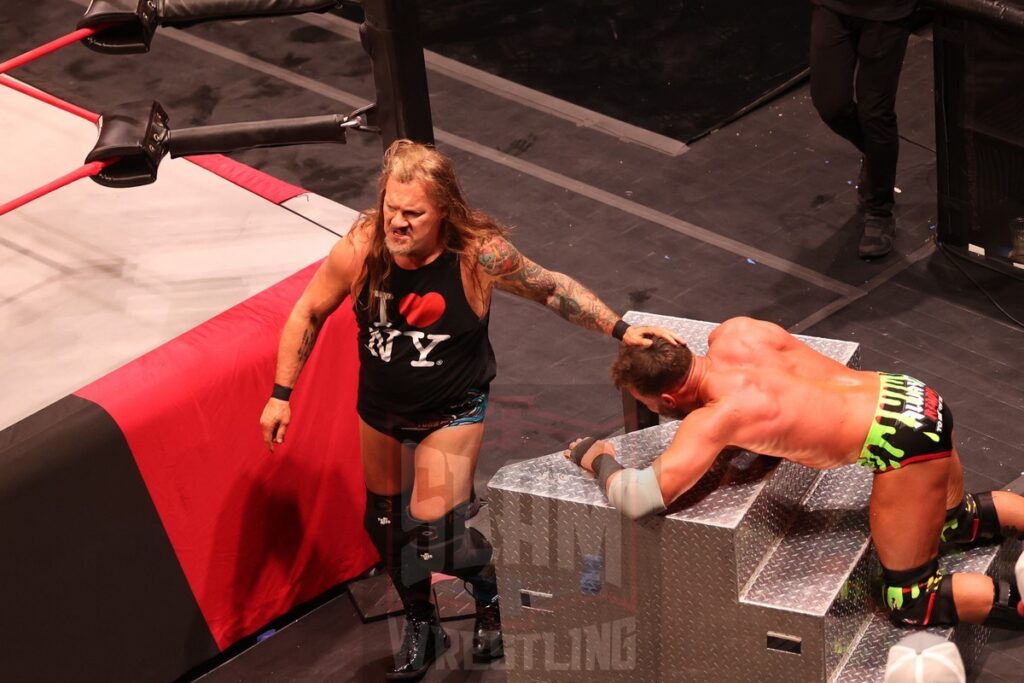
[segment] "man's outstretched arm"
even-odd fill
[[[502,237],[493,237],[482,245],[478,255],[478,265],[485,275],[490,278],[496,288],[537,302],[549,308],[565,319],[582,327],[617,337],[627,344],[647,346],[651,344],[650,336],[660,336],[675,344],[683,343],[673,333],[658,327],[642,326],[627,326],[619,316],[586,287],[567,275],[547,270],[521,254],[509,241]]]
[[[699,481],[712,465],[720,452],[729,445],[723,411],[712,408],[701,408],[690,413],[680,424],[671,444],[654,462],[651,467],[643,469],[625,468],[615,460],[613,445],[605,441],[595,441],[588,448],[581,440],[573,443],[565,455],[584,468],[596,474],[602,489],[612,504],[625,516],[636,519],[662,511]],[[587,450],[579,453],[581,444]]]

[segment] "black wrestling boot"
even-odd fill
[[[385,679],[391,681],[417,681],[426,673],[432,663],[444,653],[450,645],[450,639],[441,626],[434,606],[429,604],[422,607],[418,605],[410,606],[406,616],[403,641],[400,649],[395,656],[395,668],[385,674]]]
[[[477,602],[472,645],[472,657],[474,662],[485,663],[498,659],[504,656],[498,597],[496,595],[492,600],[486,603]]]

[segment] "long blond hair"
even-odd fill
[[[378,180],[378,197],[375,210],[366,212],[366,219],[373,222],[373,229],[363,269],[365,280],[369,284],[368,310],[376,310],[377,294],[390,274],[394,263],[393,257],[386,247],[383,211],[387,181],[392,178],[401,183],[420,181],[424,183],[429,194],[444,216],[441,226],[441,240],[445,250],[475,257],[477,246],[488,237],[507,234],[507,228],[485,213],[468,206],[451,161],[433,147],[405,139],[399,139],[392,143],[384,153],[382,170]]]

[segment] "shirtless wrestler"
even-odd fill
[[[1024,629],[1024,618],[1019,613],[1020,596],[1015,586],[999,585],[986,575],[970,573],[939,574],[940,543],[971,544],[1019,535],[1024,526],[1024,497],[1005,491],[964,494],[962,468],[953,437],[953,417],[950,408],[932,388],[907,375],[853,370],[817,352],[773,323],[736,317],[723,323],[709,335],[707,356],[693,355],[687,347],[656,343],[649,348],[621,348],[611,372],[616,385],[659,414],[682,419],[668,448],[647,469],[624,468],[615,461],[611,444],[590,438],[574,441],[565,455],[597,475],[610,502],[632,519],[660,511],[699,481],[722,450],[730,446],[785,459],[820,470],[858,463],[874,472],[869,514],[871,535],[884,571],[884,601],[894,622],[916,626],[949,625],[962,621],[1012,629]]]

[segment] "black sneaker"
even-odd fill
[[[892,251],[895,233],[895,222],[892,216],[875,216],[869,215],[864,219],[863,231],[858,248],[858,253],[861,258],[869,259],[883,256]]]
[[[488,603],[477,603],[472,646],[472,657],[474,662],[485,663],[498,659],[504,656],[498,597],[496,596]]]
[[[385,674],[385,680],[417,681],[426,673],[431,664],[443,654],[450,646],[450,640],[440,624],[432,605],[429,612],[411,610],[406,616],[403,641],[400,650],[395,656],[395,668]]]

